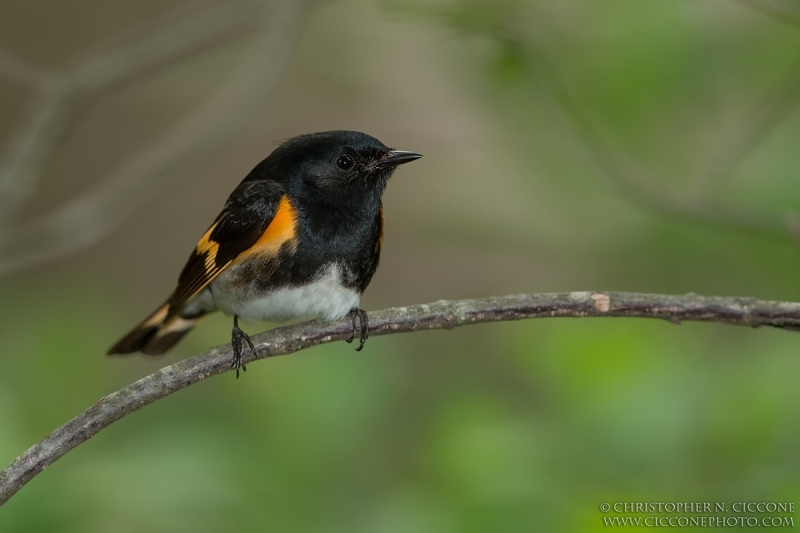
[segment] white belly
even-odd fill
[[[344,287],[342,283],[341,268],[333,264],[328,270],[319,275],[313,282],[301,287],[280,288],[269,292],[257,292],[251,287],[234,287],[235,271],[222,273],[212,284],[214,302],[218,308],[228,315],[237,315],[245,321],[282,321],[299,318],[324,318],[330,320],[342,319],[351,309],[359,307],[360,293],[356,290]]]

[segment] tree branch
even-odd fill
[[[448,329],[471,324],[548,317],[639,317],[664,319],[677,324],[685,320],[702,321],[756,327],[764,325],[800,331],[800,303],[776,302],[740,297],[708,297],[691,294],[680,296],[615,292],[573,292],[569,293],[527,294],[458,301],[439,301],[431,304],[394,308],[369,314],[370,334],[374,336],[435,329]],[[103,398],[97,403],[53,432],[14,461],[0,473],[0,507],[35,476],[68,452],[114,422],[181,389],[210,377],[230,370],[233,357],[230,344],[226,344],[164,368]],[[243,359],[245,363],[258,359],[293,353],[313,346],[346,339],[351,335],[351,325],[349,319],[336,322],[311,321],[270,330],[253,337],[257,358],[248,352]]]

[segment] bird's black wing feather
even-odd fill
[[[197,244],[179,277],[178,286],[168,302],[171,314],[177,312],[181,306],[207,286],[232,261],[259,241],[275,217],[284,194],[282,188],[275,182],[264,180],[243,182],[238,186],[227,200],[222,212]]]

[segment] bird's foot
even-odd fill
[[[255,357],[257,355],[254,346],[248,335],[238,326],[238,316],[234,316],[234,324],[232,332],[232,339],[231,343],[234,354],[234,359],[232,366],[236,371],[236,378],[239,379],[239,368],[246,373],[246,367],[242,362],[242,358],[243,346],[245,341]]]
[[[352,330],[350,338],[346,339],[346,342],[350,343],[355,339],[357,330],[356,322],[358,321],[360,326],[360,341],[359,345],[356,349],[356,351],[361,351],[369,335],[368,319],[365,310],[358,308],[353,308],[348,314],[351,320],[352,326]]]

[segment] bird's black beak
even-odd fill
[[[422,154],[414,152],[397,150],[393,150],[388,152],[384,158],[377,162],[377,166],[384,167],[395,166],[416,160],[422,157]]]

